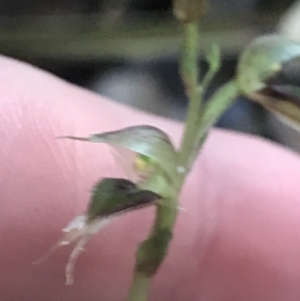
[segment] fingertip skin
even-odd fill
[[[154,218],[154,209],[150,208],[126,214],[113,222],[94,237],[80,257],[75,270],[75,284],[71,287],[65,286],[64,269],[71,249],[67,247],[60,250],[40,266],[31,264],[59,239],[63,227],[73,218],[86,210],[91,187],[102,177],[120,177],[122,172],[113,159],[107,146],[55,138],[63,135],[82,136],[139,124],[153,125],[167,132],[177,146],[182,132],[182,125],[131,109],[67,83],[47,73],[20,62],[0,57],[0,70],[0,136],[1,140],[0,157],[0,239],[1,243],[0,262],[0,301],[23,300],[47,300],[125,300],[132,276],[136,247],[147,235]],[[213,129],[186,183],[181,198],[181,204],[186,210],[180,212],[168,257],[155,277],[150,300],[251,301],[300,301],[300,218],[300,184],[300,161],[297,155],[279,146],[254,137]]]

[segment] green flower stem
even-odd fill
[[[217,90],[212,96],[207,103],[199,119],[197,126],[197,130],[193,137],[194,143],[194,149],[190,152],[190,156],[187,163],[186,168],[189,171],[194,163],[207,136],[209,130],[215,123],[223,114],[233,103],[240,94],[240,92],[235,81],[232,80],[226,83]]]
[[[128,301],[143,301],[147,300],[151,282],[151,279],[158,269],[166,256],[170,242],[172,238],[172,230],[176,220],[177,212],[177,201],[176,195],[179,195],[179,192],[175,192],[172,188],[168,189],[173,191],[172,195],[164,200],[164,204],[157,206],[156,217],[155,223],[149,237],[139,246],[136,257],[136,261],[134,277],[132,285],[130,289]]]
[[[189,107],[186,120],[186,125],[184,131],[179,158],[178,165],[184,167],[186,164],[192,150],[194,141],[193,137],[194,137],[197,126],[198,116],[202,101],[201,97],[203,93],[199,88],[198,77],[198,43],[199,37],[198,22],[192,22],[194,23],[183,24],[184,32],[184,42],[181,60],[180,63],[180,71],[183,82],[185,87],[186,93],[189,99]]]
[[[163,205],[157,207],[156,218],[154,226],[148,239],[141,244],[137,252],[137,256],[134,279],[129,294],[129,301],[143,301],[147,300],[152,277],[160,266],[166,256],[172,236],[172,231],[177,217],[178,197],[185,178],[185,174],[179,173],[175,179],[174,187],[165,187],[166,192],[161,195],[169,195],[166,199]],[[185,165],[194,147],[194,139],[190,139],[195,136],[195,134],[201,101],[200,92],[198,88],[198,34],[198,22],[183,24],[184,34],[183,50],[180,68],[181,75],[183,79],[187,94],[190,100],[190,104],[187,117],[187,121],[182,143],[182,151],[179,156],[179,163]],[[172,190],[171,194],[168,190]]]
[[[133,279],[133,283],[129,293],[128,300],[142,300],[140,301],[147,300],[149,293],[151,281],[151,277],[142,272],[135,272]]]
[[[186,177],[186,173],[180,173],[177,178],[174,196],[170,196],[167,206],[158,206],[155,224],[149,238],[142,243],[137,253],[137,258],[136,271],[133,284],[131,288],[129,301],[143,301],[147,300],[151,282],[151,278],[155,273],[166,256],[170,242],[172,238],[172,232],[177,216],[178,197]],[[183,145],[183,151],[179,154],[186,170],[189,170],[196,158],[206,138],[208,131],[217,120],[230,106],[239,95],[239,91],[234,81],[230,81],[222,86],[212,97],[208,102],[203,112],[198,121],[197,126],[191,136],[191,143]],[[193,145],[191,149],[185,149],[185,145]],[[188,123],[193,119],[188,119]]]
[[[204,110],[199,116],[202,100],[203,90],[199,89],[198,76],[198,22],[192,22],[190,23],[183,23],[184,31],[184,45],[180,67],[181,74],[189,100],[189,106],[186,124],[180,150],[178,154],[178,174],[174,176],[173,183],[166,185],[158,175],[147,184],[144,188],[156,188],[160,187],[159,191],[154,191],[165,197],[164,204],[157,206],[156,218],[154,226],[148,238],[139,246],[136,257],[135,271],[132,285],[130,289],[128,301],[146,301],[150,290],[151,280],[163,261],[168,251],[170,242],[172,238],[172,233],[178,211],[178,201],[180,193],[186,177],[204,141],[209,129],[219,117],[230,105],[237,96],[238,91],[234,82],[230,82],[222,87],[213,96],[207,105],[203,106]],[[207,85],[217,68],[213,68],[204,84]]]

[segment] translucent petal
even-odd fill
[[[81,137],[68,136],[60,137],[63,138],[100,143],[105,143],[113,146],[126,148],[139,154],[144,155],[150,158],[154,161],[158,163],[162,170],[171,178],[176,174],[177,153],[168,135],[159,129],[152,126],[144,125],[139,126],[134,126],[126,128],[120,130],[91,135],[85,138]]]

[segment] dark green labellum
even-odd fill
[[[250,94],[250,98],[254,100],[262,105],[267,109],[273,113],[282,121],[286,124],[298,131],[300,130],[300,89],[296,87],[282,86],[270,86]]]
[[[270,85],[291,86],[299,87],[300,85],[300,75],[299,77],[300,71],[300,56],[282,64],[280,71],[275,74],[272,76],[267,80],[266,81],[266,85],[270,86]]]
[[[98,183],[94,186],[90,203],[88,207],[87,213],[89,220],[92,220],[99,217],[108,217],[117,215],[125,212],[134,210],[154,204],[162,197],[157,194],[148,190],[140,190],[137,185],[130,181],[125,179],[115,178],[105,178]]]

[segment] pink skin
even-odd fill
[[[61,229],[75,216],[84,212],[89,196],[89,190],[96,180],[104,176],[121,176],[107,146],[66,140],[55,140],[56,135],[82,135],[116,129],[135,124],[149,124],[157,126],[166,131],[178,143],[182,128],[179,124],[127,108],[64,82],[46,73],[24,64],[5,58],[0,58],[0,82],[1,98],[0,135],[1,139],[0,158],[0,239],[1,243],[0,262],[0,297],[2,301],[105,300],[124,301],[131,280],[134,263],[134,253],[139,242],[146,237],[153,220],[153,208],[143,210],[125,215],[114,222],[93,238],[80,258],[75,270],[75,283],[73,287],[65,286],[64,270],[71,247],[62,248],[43,264],[36,266],[31,263],[37,259],[61,236]],[[180,202],[186,211],[180,212],[169,255],[155,278],[151,291],[151,300],[194,301],[296,301],[300,300],[300,160],[296,155],[278,146],[256,138],[223,131],[213,131],[187,182]]]

